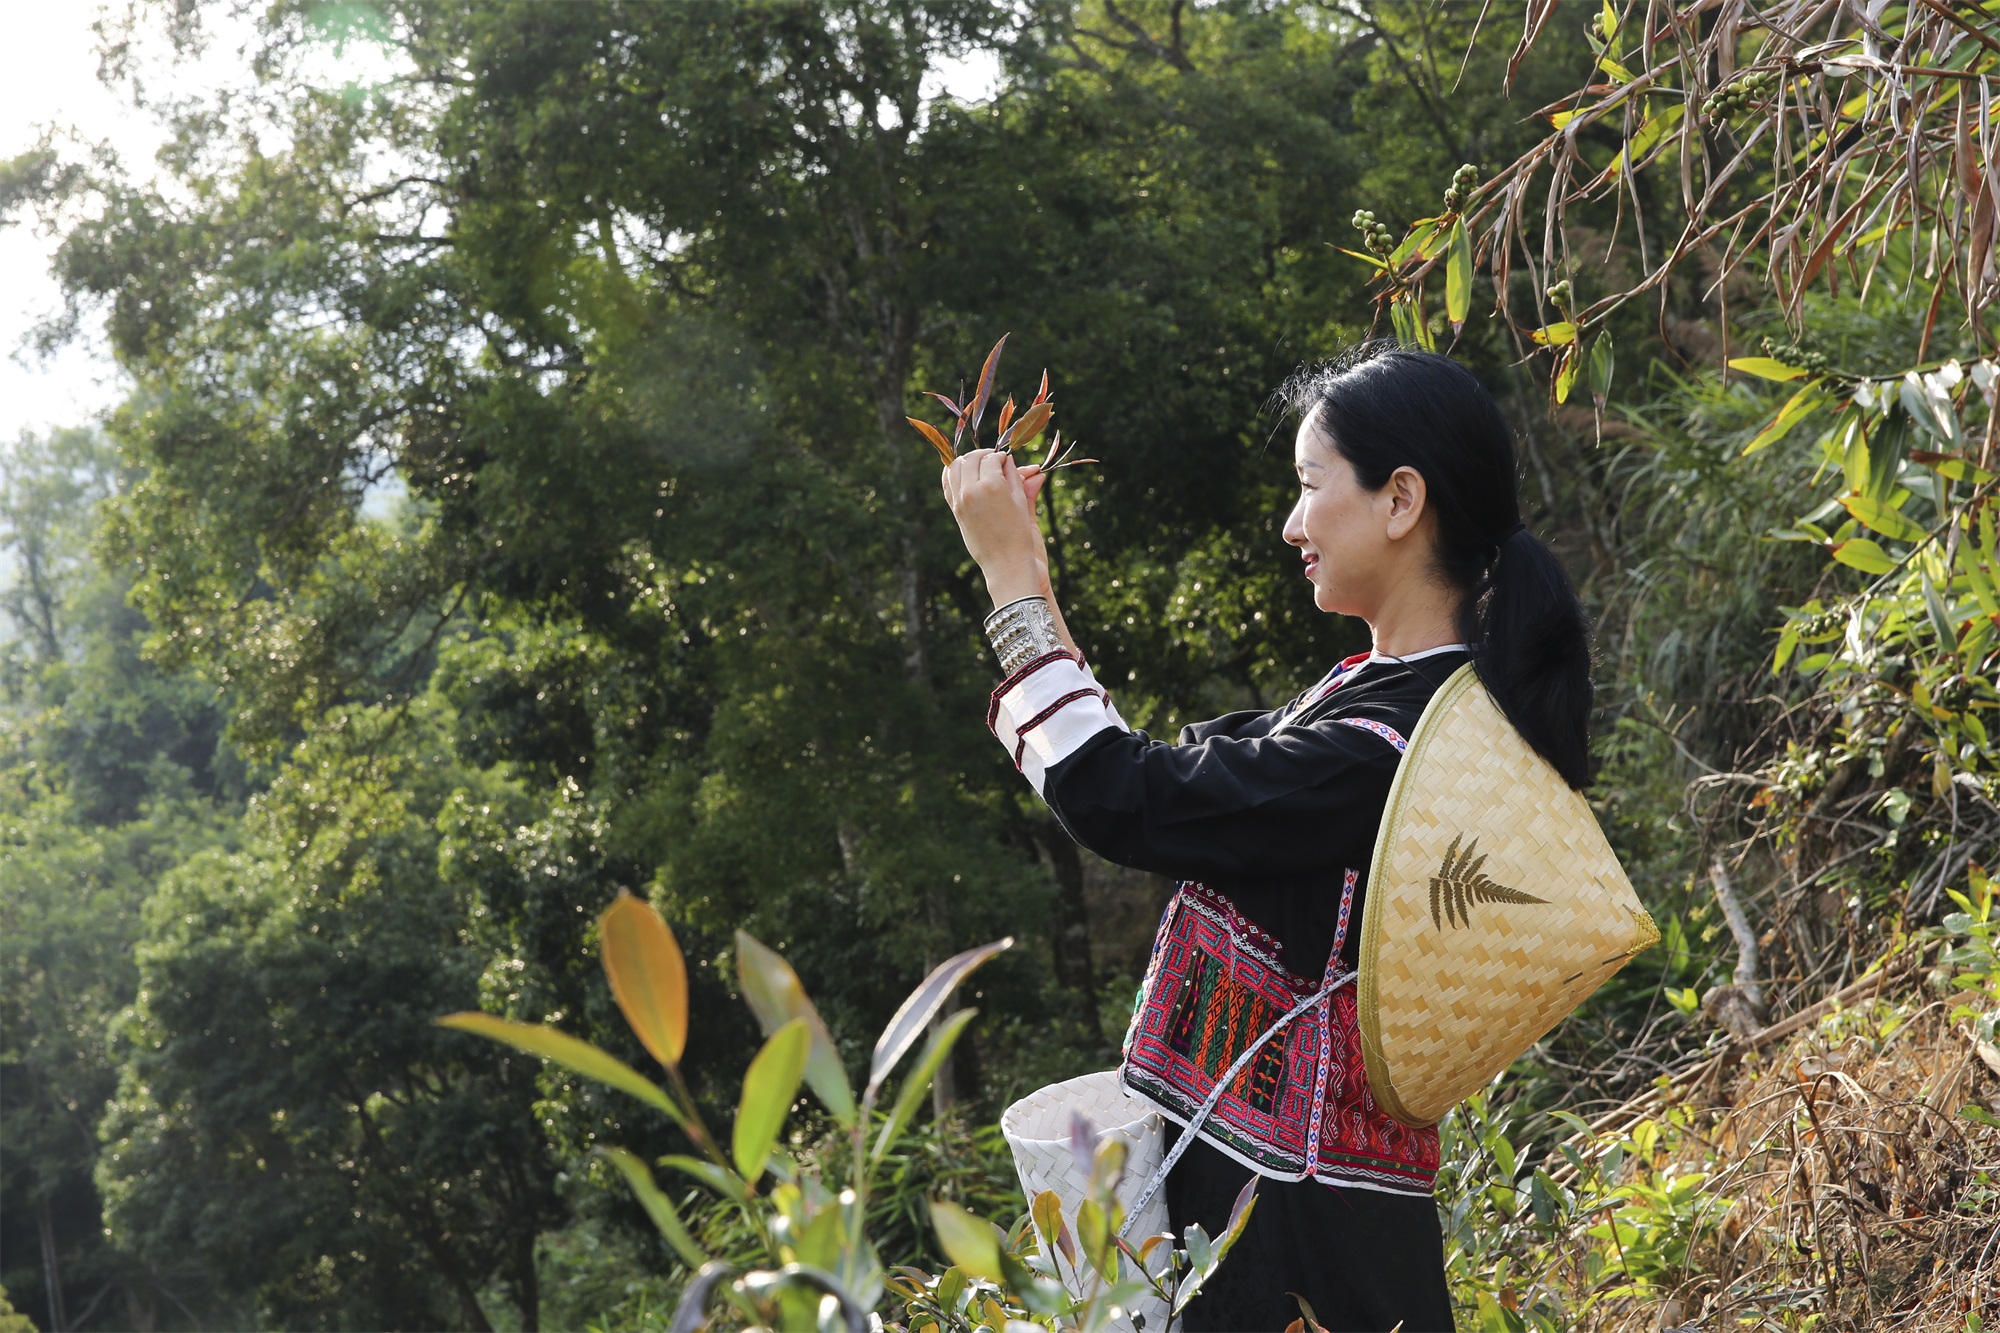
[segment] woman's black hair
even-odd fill
[[[1302,418],[1312,417],[1367,490],[1380,491],[1398,467],[1409,466],[1423,477],[1435,523],[1438,574],[1463,591],[1460,634],[1473,649],[1475,667],[1490,693],[1527,742],[1575,789],[1586,785],[1592,693],[1589,632],[1585,613],[1563,565],[1521,522],[1514,438],[1491,394],[1470,371],[1444,355],[1380,342],[1358,347],[1335,362],[1298,372],[1286,383],[1281,395]]]

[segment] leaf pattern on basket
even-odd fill
[[[1469,908],[1476,903],[1543,904],[1546,900],[1496,882],[1482,872],[1486,855],[1476,855],[1478,839],[1474,838],[1460,848],[1465,835],[1459,834],[1450,844],[1439,871],[1430,881],[1430,912],[1434,925],[1441,928],[1447,921],[1456,926],[1469,925]]]

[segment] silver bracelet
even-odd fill
[[[1004,675],[1010,676],[1024,664],[1063,648],[1062,642],[1056,632],[1054,616],[1047,600],[1039,595],[1018,599],[997,609],[985,620],[985,631]]]

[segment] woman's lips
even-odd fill
[[[1306,577],[1311,578],[1319,563],[1319,557],[1312,555],[1304,556],[1304,572]]]

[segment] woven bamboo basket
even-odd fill
[[[1358,1000],[1368,1083],[1380,1107],[1405,1124],[1428,1126],[1507,1067],[1658,936],[1586,802],[1524,741],[1467,664],[1450,678],[1427,706],[1394,778],[1374,851],[1362,928]]]
[[[1044,1190],[1055,1190],[1072,1225],[1088,1188],[1088,1176],[1080,1169],[1070,1145],[1071,1116],[1081,1114],[1102,1136],[1123,1138],[1128,1148],[1126,1171],[1116,1193],[1127,1210],[1158,1169],[1165,1155],[1164,1119],[1149,1103],[1127,1091],[1116,1069],[1092,1073],[1044,1087],[1007,1107],[1001,1119],[1002,1133],[1012,1152],[1023,1191],[1030,1203]],[[1171,1230],[1163,1192],[1156,1193],[1126,1231],[1135,1245],[1149,1236]],[[1147,1333],[1167,1333],[1169,1326],[1165,1304],[1149,1294],[1127,1312],[1142,1315]],[[1062,1275],[1073,1296],[1088,1296],[1089,1282],[1076,1281],[1066,1264]],[[1150,1268],[1156,1270],[1164,1263],[1165,1247],[1159,1249]],[[1114,1325],[1123,1329],[1134,1328],[1129,1319]]]

